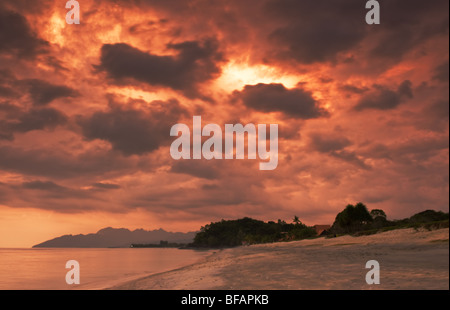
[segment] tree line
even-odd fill
[[[235,220],[223,220],[211,223],[202,227],[195,237],[193,242],[188,246],[199,248],[204,247],[211,248],[232,247],[241,245],[263,243],[298,240],[309,238],[317,237],[317,233],[314,227],[303,224],[297,216],[294,216],[292,223],[287,223],[282,220],[265,222],[247,217]],[[368,234],[377,232],[381,230],[393,229],[407,227],[414,227],[423,226],[429,228],[435,228],[448,227],[449,214],[440,211],[428,210],[418,213],[406,219],[392,221],[388,220],[385,212],[380,209],[374,209],[369,212],[367,208],[363,203],[360,202],[355,205],[348,204],[344,210],[338,213],[333,224],[330,229],[325,231],[320,235],[335,236],[345,234]]]

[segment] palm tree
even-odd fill
[[[301,222],[300,221],[298,217],[299,216],[294,216],[293,222],[297,225]]]

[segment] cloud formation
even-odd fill
[[[22,110],[16,106],[5,104],[0,104],[0,110],[6,111],[9,118],[5,120],[0,119],[0,139],[13,140],[15,133],[23,133],[35,130],[53,130],[58,126],[66,124],[68,119],[66,115],[57,109],[51,108],[32,108],[28,110]]]
[[[101,52],[100,65],[96,66],[99,70],[106,71],[109,77],[113,79],[117,82],[127,84],[126,79],[131,78],[135,80],[153,85],[169,87],[176,90],[181,90],[186,95],[190,97],[194,97],[198,95],[196,87],[199,83],[205,82],[218,76],[220,72],[219,62],[223,60],[223,56],[218,50],[218,45],[217,41],[211,40],[206,40],[202,42],[196,41],[189,41],[173,44],[168,44],[166,48],[176,51],[178,54],[174,56],[155,55],[150,53],[144,52],[125,43],[109,44],[102,45]]]
[[[54,100],[59,98],[70,97],[78,97],[78,92],[71,88],[63,85],[55,85],[42,80],[36,79],[29,79],[27,80],[20,81],[22,85],[23,85],[28,89],[29,93],[34,105],[39,106],[46,105],[50,103]]]
[[[20,58],[21,57],[31,58],[46,51],[49,46],[49,42],[42,39],[35,33],[31,29],[27,20],[24,16],[19,13],[5,9],[0,6],[0,53],[6,53],[12,55],[16,55]]]
[[[82,129],[84,137],[89,140],[98,139],[104,140],[109,142],[114,150],[121,151],[124,155],[142,154],[154,151],[163,145],[168,143],[168,134],[172,125],[176,123],[180,117],[186,112],[175,99],[167,102],[157,101],[150,104],[152,108],[145,108],[137,109],[131,106],[124,106],[114,103],[110,103],[108,110],[96,112],[88,117],[80,117],[78,121]]]
[[[315,1],[233,0],[222,2],[203,0],[82,1],[81,25],[66,25],[64,4],[52,1],[3,0],[0,6],[0,226],[12,231],[26,222],[13,225],[3,218],[23,218],[22,212],[41,214],[51,210],[55,222],[67,222],[67,213],[96,231],[99,219],[133,228],[145,225],[181,230],[195,230],[206,223],[224,218],[255,217],[265,220],[290,219],[295,215],[308,224],[329,224],[347,203],[366,202],[370,208],[384,209],[391,219],[404,217],[431,207],[448,212],[448,110],[448,1],[396,0],[379,0],[382,10],[381,25],[371,26],[365,23],[365,2],[358,0]],[[278,167],[270,172],[258,171],[258,160],[173,160],[170,155],[170,127],[177,123],[191,124],[194,115],[202,116],[202,124],[279,124]]]
[[[260,83],[256,85],[246,85],[242,91],[235,91],[235,96],[242,100],[244,105],[255,110],[265,112],[280,112],[287,116],[302,119],[306,119],[315,118],[328,115],[327,114],[326,110],[322,109],[314,98],[311,93],[300,88],[288,89],[281,84],[266,84]]]
[[[366,109],[370,109],[387,110],[396,108],[404,99],[409,99],[413,97],[412,88],[411,90],[412,83],[408,80],[404,80],[398,87],[396,91],[390,89],[384,86],[380,85],[374,85],[374,90],[367,94],[362,97],[354,108],[355,110],[360,111]]]
[[[292,58],[299,62],[307,64],[318,62],[334,61],[339,53],[347,51],[356,46],[364,37],[368,28],[361,24],[361,18],[365,13],[363,6],[358,5],[358,1],[353,0],[349,1],[344,1],[340,0],[331,2],[322,0],[316,1],[300,1],[290,0],[281,2],[272,0],[266,2],[265,12],[278,20],[284,20],[283,26],[276,27],[269,35],[269,39],[276,43],[279,51],[277,56],[281,58],[288,57]],[[341,16],[345,16],[344,20]]]

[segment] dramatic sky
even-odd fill
[[[26,247],[62,234],[90,233],[106,226],[192,232],[208,222],[247,216],[263,220],[291,220],[295,214],[306,224],[331,224],[337,213],[350,203],[364,202],[369,209],[382,208],[390,219],[402,218],[427,209],[449,211],[449,37],[448,0],[381,0],[381,25],[365,24],[365,0],[245,0],[218,1],[202,0],[138,0],[132,1],[80,0],[81,24],[65,23],[65,1],[46,1],[2,0],[0,4],[0,247]],[[192,126],[193,115],[201,115],[203,124],[279,124],[279,162],[275,171],[259,171],[259,160],[174,160],[170,155],[170,127],[178,122]]]

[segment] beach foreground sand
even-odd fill
[[[449,228],[430,231],[409,229],[400,229],[367,236],[354,237],[350,236],[343,236],[335,238],[320,238],[307,240],[237,247],[230,249],[218,250],[201,262],[175,270],[149,276],[113,287],[111,289],[186,290],[212,289],[239,290],[253,289],[257,290],[342,289],[449,289]],[[368,285],[365,280],[365,276],[368,271],[365,267],[367,260],[377,260],[380,265],[380,285]]]

